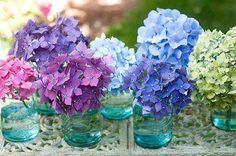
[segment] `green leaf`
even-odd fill
[[[234,90],[236,90],[236,81],[234,81],[231,85]]]
[[[213,93],[209,93],[207,96],[208,99],[212,99],[215,95],[216,94],[212,92]]]
[[[236,90],[232,90],[234,91],[231,91],[227,94],[236,94]]]

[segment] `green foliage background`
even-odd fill
[[[154,9],[159,8],[167,8],[178,9],[180,12],[185,14],[190,17],[193,17],[199,21],[201,25],[205,30],[208,29],[212,30],[215,29],[221,30],[224,32],[228,31],[230,27],[236,26],[236,0],[139,0],[138,6],[132,10],[127,12],[123,21],[119,24],[114,25],[110,27],[109,31],[107,32],[107,36],[113,36],[118,38],[126,43],[130,47],[135,47],[137,35],[137,30],[139,26],[143,25],[143,21],[147,16],[148,12]]]

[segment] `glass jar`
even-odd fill
[[[50,104],[48,103],[40,103],[40,98],[38,93],[36,92],[33,96],[33,98],[37,112],[41,115],[45,115],[50,116],[57,115],[57,113],[55,109],[50,107]]]
[[[105,118],[113,120],[120,120],[125,119],[129,117],[133,114],[133,103],[134,97],[132,93],[126,93],[124,92],[117,96],[106,94],[106,96],[101,99],[102,108],[101,109],[101,113]]]
[[[27,107],[20,101],[9,101],[9,105],[2,107],[1,112],[2,133],[4,138],[10,141],[17,142],[23,142],[31,140],[36,137],[38,133],[40,128],[39,123],[39,117],[32,101],[28,102],[26,102]]]
[[[211,113],[211,121],[214,126],[222,130],[231,131],[235,131],[236,129],[236,106],[234,106],[234,107],[226,111],[222,110],[213,110]]]
[[[98,112],[97,110],[90,110],[84,113],[79,113],[75,115],[70,116],[66,115],[62,115],[62,131],[64,135],[64,139],[67,143],[68,145],[78,147],[88,147],[95,146],[101,139],[101,123]]]
[[[134,112],[133,116],[134,120],[133,119],[134,129],[134,139],[137,145],[138,145],[144,148],[149,148],[154,149],[162,147],[167,146],[170,141],[171,141],[172,137],[173,118],[173,114],[172,113],[167,116],[165,116],[161,118],[155,118],[149,114],[147,114],[143,115],[141,106],[135,105],[134,108]]]

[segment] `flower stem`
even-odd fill
[[[231,126],[230,127],[231,114],[231,109],[227,110],[226,118],[227,116],[226,125],[229,130]]]
[[[25,107],[28,108],[30,107],[24,102],[26,101],[22,101]]]

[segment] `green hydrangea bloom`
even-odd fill
[[[190,55],[189,72],[190,77],[196,81],[198,96],[202,103],[207,105],[211,108],[228,110],[229,109],[236,104],[236,58],[236,26],[229,31],[225,34],[219,31],[207,31],[202,34],[199,39],[197,43],[193,53]]]

